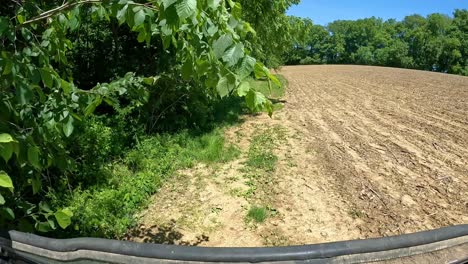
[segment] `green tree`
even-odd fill
[[[251,75],[280,83],[261,62],[250,56],[243,42],[244,37],[253,30],[242,18],[242,11],[238,3],[231,1],[207,0],[156,0],[145,2],[137,2],[126,0],[97,1],[93,0],[70,1],[12,1],[0,7],[0,72],[2,76],[0,86],[0,227],[6,228],[15,227],[26,230],[48,231],[69,226],[73,213],[66,208],[51,208],[47,205],[45,195],[48,188],[69,185],[78,161],[70,156],[70,147],[73,143],[73,134],[82,128],[81,121],[90,116],[102,105],[119,109],[121,113],[145,105],[150,98],[148,94],[163,81],[176,80],[178,92],[196,91],[206,98],[222,98],[233,95],[245,98],[247,106],[256,111],[265,110],[271,113],[272,106],[265,96],[249,87],[246,78]],[[168,56],[157,56],[163,60],[153,64],[149,55],[149,65],[160,65],[157,69],[150,67],[132,69],[117,61],[121,58],[105,57],[123,53],[119,51],[109,51],[103,45],[111,43],[117,48],[123,47],[127,52],[136,51],[149,54],[156,48],[162,50],[159,54],[166,52]],[[102,76],[93,75],[98,71],[87,65],[93,72],[79,72],[84,68],[73,69],[73,65],[96,63],[107,60],[117,64],[115,69],[99,72]],[[86,55],[86,50],[92,51],[96,58],[74,54],[75,48]],[[109,31],[95,30],[109,26],[113,31],[111,37]],[[94,41],[82,40],[83,34]],[[137,73],[121,74],[127,70],[132,70]],[[145,44],[147,48],[146,52],[140,50]],[[115,33],[123,27],[124,33]],[[142,54],[135,57],[142,60]],[[99,45],[89,46],[90,42]]]

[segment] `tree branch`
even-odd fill
[[[85,1],[81,1],[73,3],[68,2],[60,6],[53,9],[47,11],[29,20],[25,21],[22,25],[22,26],[37,22],[41,20],[46,19],[56,14],[74,7],[81,4],[99,3],[102,1],[100,0],[83,0]]]
[[[75,3],[67,2],[65,3],[60,6],[53,9],[47,11],[31,19],[26,21],[22,24],[21,23],[20,27],[23,26],[30,24],[46,19],[66,10],[70,9],[78,5],[85,4],[103,3],[102,2],[102,0],[82,0],[84,1],[73,2]],[[158,9],[154,7],[150,4],[130,3],[130,5],[141,6],[156,11],[158,11]]]

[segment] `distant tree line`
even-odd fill
[[[385,66],[416,69],[464,75],[468,75],[468,10],[455,10],[452,17],[436,13],[424,17],[420,15],[413,15],[405,17],[403,21],[398,21],[394,19],[384,20],[375,17],[356,20],[340,20],[332,22],[326,26],[314,25],[311,20],[294,17],[289,17],[289,27],[291,31],[291,47],[283,56],[283,62],[288,65],[305,64],[353,64]]]

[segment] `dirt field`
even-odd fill
[[[417,71],[385,68],[353,66],[299,66],[282,68],[281,72],[289,81],[284,108],[276,113],[272,119],[265,115],[246,117],[244,122],[226,131],[227,138],[243,152],[238,160],[219,165],[199,165],[193,169],[181,172],[167,183],[153,199],[152,205],[141,215],[141,226],[129,235],[130,240],[140,241],[210,246],[243,246],[292,245],[386,236],[408,233],[468,222],[468,78],[464,77]],[[275,168],[270,171],[249,168],[246,162],[255,137],[270,132],[272,150],[277,159]],[[263,223],[252,223],[246,220],[247,211],[253,205],[267,206],[270,215]]]

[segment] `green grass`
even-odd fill
[[[175,174],[178,169],[188,168],[199,162],[212,163],[221,163],[237,158],[241,152],[237,147],[225,144],[223,132],[220,128],[201,135],[193,135],[186,131],[171,135],[158,135],[145,138],[132,150],[125,154],[122,159],[108,164],[102,169],[106,171],[107,182],[84,190],[75,189],[69,197],[49,197],[58,205],[71,208],[75,214],[74,219],[76,236],[87,236],[113,238],[121,238],[129,228],[136,224],[135,214],[147,204],[148,198],[158,190],[165,179]]]
[[[265,207],[252,206],[249,210],[247,214],[247,219],[245,219],[249,222],[253,221],[257,223],[261,223],[265,221],[267,219],[269,212],[269,210]]]
[[[284,96],[285,90],[288,84],[288,82],[283,76],[279,74],[275,74],[275,75],[282,84],[281,88],[272,82],[271,83],[271,90],[268,83],[268,81],[251,79],[249,81],[251,88],[255,89],[257,91],[262,93],[267,97],[273,99],[278,99]]]
[[[276,164],[279,158],[273,153],[273,151],[277,145],[280,138],[284,138],[284,131],[279,127],[274,127],[254,136],[250,145],[248,154],[248,158],[246,164],[250,167],[263,170],[269,172],[275,171]]]

